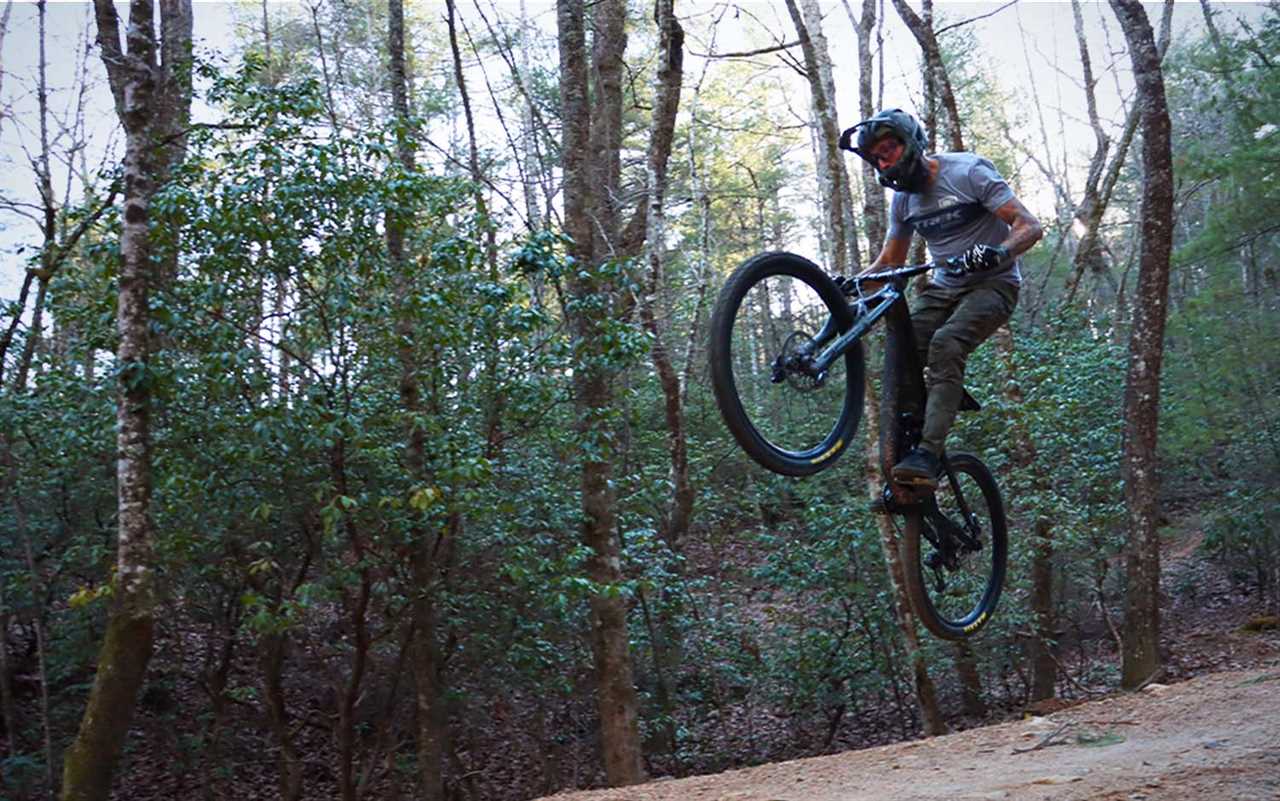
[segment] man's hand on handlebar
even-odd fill
[[[1009,258],[1009,251],[1005,246],[997,245],[975,244],[963,254],[949,260],[949,266],[952,271],[967,275],[992,270],[1002,265]]]

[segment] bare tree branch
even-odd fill
[[[716,54],[714,53],[708,54],[689,51],[691,55],[707,59],[724,59],[747,58],[782,51],[800,45],[800,40],[790,42],[782,43],[754,50],[733,52]]]
[[[988,13],[945,26],[935,31],[935,36],[939,36],[946,32],[983,19],[991,17],[1012,6],[1017,4],[1019,0],[1011,0],[1002,6]]]

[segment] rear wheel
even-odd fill
[[[995,480],[984,464],[971,454],[960,453],[947,456],[951,476],[944,475],[936,491],[914,512],[907,514],[902,548],[907,589],[912,606],[926,628],[940,638],[957,640],[972,636],[990,620],[999,600],[1006,569],[1007,553],[1007,531],[1003,504]]]
[[[757,462],[773,472],[796,476],[809,475],[830,466],[850,443],[861,414],[863,395],[863,355],[858,342],[824,371],[812,370],[812,356],[822,345],[814,340],[823,331],[847,331],[854,318],[839,288],[821,269],[808,260],[790,253],[767,253],[752,258],[737,269],[720,292],[711,321],[710,368],[714,392],[725,423],[741,447]]]

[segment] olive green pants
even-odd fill
[[[944,453],[944,443],[963,398],[963,378],[968,355],[1010,318],[1017,303],[1019,287],[1001,280],[992,280],[963,288],[952,288],[930,285],[919,293],[911,308],[913,330],[924,371],[927,399],[921,445],[937,455]]]

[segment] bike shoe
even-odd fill
[[[892,478],[899,483],[920,487],[926,487],[932,489],[938,487],[938,478],[941,472],[941,464],[939,458],[931,452],[923,448],[917,447],[905,458],[892,468]]]

